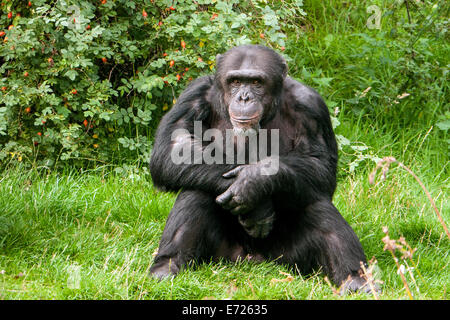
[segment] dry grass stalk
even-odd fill
[[[402,163],[397,160],[393,157],[385,157],[377,163],[376,168],[370,173],[369,178],[369,183],[374,185],[375,180],[375,176],[379,169],[381,169],[383,177],[386,178],[386,174],[389,169],[390,163],[397,163],[399,167],[405,169],[408,173],[414,177],[414,178],[419,184],[424,191],[430,202],[444,230],[449,240],[450,238],[450,233],[433,199],[428,191],[425,187],[423,183],[414,172]]]
[[[383,249],[384,251],[388,250],[390,252],[397,267],[398,272],[400,275],[408,296],[411,300],[414,299],[412,295],[411,291],[405,277],[405,269],[404,264],[400,265],[399,260],[395,254],[396,251],[398,251],[402,254],[401,258],[402,260],[409,259],[414,263],[412,259],[412,256],[417,249],[412,249],[407,243],[404,237],[402,237],[398,240],[390,239],[388,232],[388,228],[383,226],[383,231],[386,236],[382,240],[385,244]],[[414,282],[415,281],[413,277],[411,276]]]
[[[336,288],[330,281],[326,275],[324,278],[324,281],[328,284],[331,289],[333,293],[333,295],[335,295],[339,296],[340,295],[339,293],[339,289],[341,288]]]
[[[324,281],[329,285],[333,293],[333,295],[341,296],[345,295],[348,291],[348,286],[352,280],[351,276],[349,275],[345,281],[343,281],[339,287],[337,287],[332,284],[327,276],[324,277]]]
[[[364,264],[364,263],[360,262],[361,268],[361,277],[365,278],[366,283],[369,287],[372,294],[376,300],[380,300],[379,299],[378,293],[379,291],[377,283],[381,284],[384,282],[375,278],[374,273],[375,268],[377,261],[374,256],[373,258],[369,261],[367,269]]]
[[[372,258],[369,262],[367,268],[365,267],[364,263],[360,262],[361,264],[360,276],[363,277],[366,282],[363,287],[368,286],[370,289],[370,291],[376,300],[379,300],[379,290],[378,283],[381,284],[384,282],[380,280],[376,279],[375,280],[374,271],[377,262],[375,258]],[[328,284],[332,291],[334,295],[341,296],[345,295],[348,291],[348,285],[352,280],[350,274],[344,282],[338,287],[334,286],[330,281],[326,275],[323,280]]]
[[[280,279],[275,278],[271,279],[270,283],[272,284],[280,282],[292,282],[294,279],[294,277],[288,273],[281,271],[279,271],[279,273],[286,276],[286,278]]]

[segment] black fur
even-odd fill
[[[332,203],[332,198],[336,185],[337,147],[328,110],[323,100],[316,91],[286,76],[286,65],[283,58],[270,49],[259,46],[245,46],[235,48],[218,57],[217,75],[202,77],[191,83],[179,98],[176,104],[162,119],[156,137],[151,159],[150,169],[155,186],[164,190],[181,191],[169,216],[161,240],[158,253],[150,272],[160,278],[176,273],[189,262],[225,258],[234,261],[238,258],[251,257],[256,260],[268,259],[292,265],[302,272],[310,272],[319,266],[338,286],[351,275],[350,289],[355,290],[363,286],[364,282],[359,276],[360,262],[366,263],[365,255],[357,236]],[[175,165],[171,160],[170,155],[172,146],[171,135],[174,130],[183,128],[193,135],[194,121],[202,121],[204,129],[216,128],[222,131],[233,128],[227,111],[226,97],[227,85],[223,80],[229,69],[238,70],[242,64],[263,72],[271,79],[264,88],[271,98],[270,102],[264,102],[264,112],[259,124],[262,129],[280,129],[280,166],[277,174],[264,176],[260,174],[258,163],[240,166],[236,164],[187,164]]]

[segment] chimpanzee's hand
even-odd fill
[[[231,211],[234,214],[238,214],[245,213],[255,208],[263,197],[267,196],[264,191],[265,176],[260,175],[258,164],[251,164],[249,165],[242,165],[228,172],[223,175],[224,178],[235,178],[235,180],[231,186],[223,193],[216,198],[216,202],[224,208]]]
[[[253,238],[266,238],[272,229],[274,221],[276,217],[274,207],[271,199],[266,199],[268,200],[264,200],[252,210],[246,213],[238,215],[238,219],[239,223],[243,226],[244,230]]]

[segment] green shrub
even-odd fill
[[[292,21],[298,21],[304,14],[301,1],[274,1],[269,4],[265,1],[248,2],[212,0],[185,1],[113,0],[78,1],[62,0],[2,1],[0,23],[4,27],[0,42],[0,102],[0,163],[23,162],[28,166],[43,166],[52,168],[69,163],[82,168],[97,163],[123,162],[127,160],[148,161],[151,135],[164,112],[172,106],[179,94],[190,80],[210,72],[214,68],[215,56],[232,46],[244,43],[262,43],[283,51],[286,30],[296,28]]]

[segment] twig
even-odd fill
[[[404,2],[406,7],[408,19],[408,23],[411,24],[411,19],[409,5],[409,0],[405,0]]]
[[[404,2],[406,7],[407,15],[408,19],[409,27],[411,27],[411,19],[409,5],[409,0],[405,0]],[[412,43],[410,47],[411,49],[411,57],[414,61],[415,57],[415,54],[413,46],[413,44]],[[410,30],[411,36],[412,34],[412,30]]]
[[[117,67],[117,64],[115,64],[111,69],[109,74],[108,81],[112,80],[111,79],[112,74],[113,70]]]

